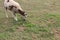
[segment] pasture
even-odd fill
[[[3,6],[3,1],[5,0],[0,0],[0,40],[60,40],[60,0],[14,0],[18,2],[19,2],[22,7],[26,12],[28,16],[29,17],[27,17],[25,22],[23,21],[22,20],[21,16],[18,14],[17,13],[18,21],[17,22],[14,20],[11,14],[11,12],[8,12],[9,18],[6,18],[6,17]]]

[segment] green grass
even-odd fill
[[[0,40],[60,40],[60,1],[58,0],[14,0],[20,3],[22,7],[26,12],[28,15],[28,16],[25,22],[24,22],[19,14],[17,14],[18,20],[17,22],[13,19],[10,13],[11,12],[8,12],[9,18],[6,18],[3,6],[3,0],[0,0]]]

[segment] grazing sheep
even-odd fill
[[[16,21],[18,21],[16,15],[16,13],[20,13],[18,14],[22,15],[23,19],[25,20],[27,14],[25,13],[19,4],[20,3],[18,3],[13,0],[5,0],[4,3],[4,8],[6,9],[5,13],[8,9],[9,10],[13,12],[13,16]],[[7,19],[8,17],[7,12],[6,14]]]

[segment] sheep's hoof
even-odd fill
[[[15,21],[18,21],[16,18]]]

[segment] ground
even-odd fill
[[[0,40],[60,40],[60,0],[14,0],[18,2],[19,2],[19,3],[24,10],[25,10],[28,15],[28,17],[27,17],[25,22],[24,22],[19,14],[17,14],[18,20],[17,22],[14,20],[10,12],[8,12],[9,18],[6,18],[4,10],[3,3],[4,0],[0,0]]]

